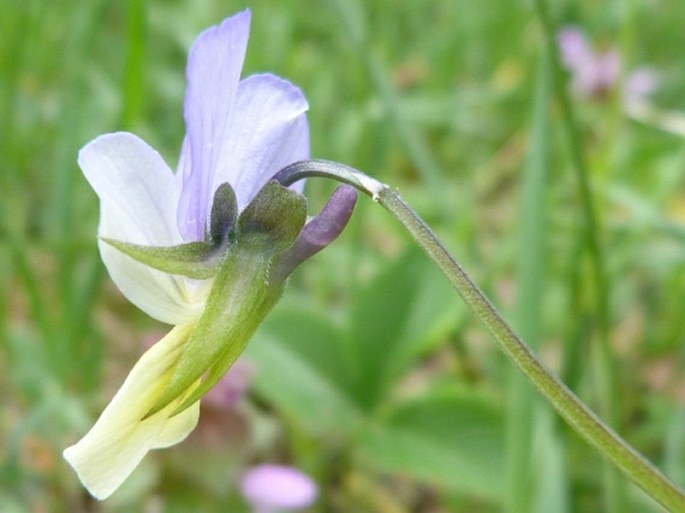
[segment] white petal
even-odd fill
[[[178,184],[172,172],[157,152],[136,136],[126,133],[102,135],[84,147],[79,154],[79,163],[87,179],[100,198],[101,203],[100,236],[132,243],[161,246],[179,244],[182,240],[176,224],[176,214],[179,198]],[[171,324],[185,323],[197,317],[204,302],[203,290],[184,278],[161,273],[135,261],[106,244],[100,243],[102,257],[113,280],[128,299],[151,316]]]
[[[174,327],[167,335],[144,354],[134,367],[120,389],[90,431],[78,443],[64,450],[64,457],[74,468],[85,487],[98,499],[104,499],[116,490],[131,473],[150,449],[169,445],[180,441],[195,427],[198,417],[199,403],[170,419],[170,415],[178,404],[177,400],[153,416],[143,419],[160,397],[170,376],[172,367],[177,361],[192,330],[193,324]]]
[[[251,76],[240,82],[237,93],[236,104],[224,139],[216,142],[221,145],[221,153],[214,176],[213,191],[222,183],[229,182],[235,190],[240,210],[244,208],[267,181],[278,171],[289,164],[309,157],[309,132],[305,113],[308,108],[307,102],[299,88],[284,80],[269,74]],[[295,188],[301,190],[302,184]]]
[[[172,245],[182,242],[176,224],[176,212],[179,194],[178,187],[173,173],[157,152],[141,139],[130,133],[119,132],[100,136],[89,143],[79,152],[79,163],[87,179],[100,198],[109,218],[100,224],[100,235],[140,244]]]
[[[102,258],[112,279],[127,298],[139,308],[155,319],[172,325],[189,323],[197,319],[203,311],[211,285],[210,281],[201,282],[190,280],[180,276],[169,275],[148,267],[132,259],[100,240],[99,245]]]

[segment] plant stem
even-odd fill
[[[400,197],[387,186],[348,166],[328,161],[312,160],[295,163],[285,168],[275,175],[273,179],[286,186],[306,177],[317,176],[329,178],[352,185],[370,196],[390,212],[409,232],[419,245],[440,269],[457,291],[468,306],[498,343],[503,351],[556,410],[581,437],[668,511],[685,513],[685,492],[672,482],[643,456],[610,428],[549,370],[516,334],[465,271],[453,258],[428,226]]]
[[[582,234],[583,246],[589,257],[590,271],[592,275],[587,283],[594,293],[592,308],[596,332],[596,338],[591,346],[590,372],[596,389],[596,397],[600,414],[611,423],[618,423],[621,419],[618,397],[618,382],[614,359],[609,343],[609,296],[610,284],[606,269],[602,246],[600,239],[600,224],[595,200],[593,196],[589,170],[573,108],[561,70],[558,53],[549,49],[555,49],[558,30],[549,11],[549,2],[545,0],[534,0],[533,9],[543,32],[544,43],[548,49],[551,61],[554,93],[559,104],[562,121],[565,128],[572,169],[576,175],[583,218]],[[625,490],[614,470],[607,466],[604,471],[605,495],[605,508],[608,513],[623,513],[629,510]]]

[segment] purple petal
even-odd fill
[[[585,62],[573,72],[572,83],[572,87],[575,92],[585,96],[600,95],[606,92],[615,86],[620,74],[620,56],[615,50],[610,50],[602,54],[594,55],[592,59]]]
[[[205,31],[196,39],[190,51],[187,69],[188,84],[185,97],[184,114],[187,132],[178,172],[182,185],[178,216],[178,228],[185,240],[203,240],[208,210],[211,202],[213,178],[221,149],[221,142],[225,137],[236,99],[236,93],[247,47],[251,14],[248,9],[227,19],[220,24]]]
[[[635,103],[643,101],[647,96],[655,91],[659,84],[659,77],[658,73],[651,69],[647,68],[639,68],[630,74],[627,78],[624,90],[624,95],[626,103]]]
[[[557,41],[560,49],[562,62],[567,69],[573,70],[584,66],[590,61],[594,61],[594,54],[589,46],[584,32],[575,27],[570,26],[562,29],[557,36]]]
[[[317,495],[317,487],[311,478],[296,469],[287,466],[268,464],[262,464],[249,470],[243,475],[240,485],[241,492],[247,501],[258,511],[269,511],[281,509],[298,509],[307,507],[313,503]]]
[[[608,90],[615,86],[619,78],[620,70],[620,54],[615,50],[609,50],[598,57],[596,63],[596,72],[597,88],[601,90]]]
[[[285,80],[269,74],[249,76],[239,84],[234,112],[224,139],[219,142],[221,151],[214,178],[213,189],[226,181],[231,184],[236,194],[239,210],[243,209],[274,174],[287,165],[309,157],[309,136],[308,125],[305,115],[308,105],[300,89]],[[301,192],[301,183],[297,192]]]
[[[319,215],[312,219],[303,229],[301,234],[306,240],[308,244],[315,247],[319,250],[331,243],[342,231],[348,222],[356,203],[357,193],[354,187],[347,185],[343,185],[336,189]]]

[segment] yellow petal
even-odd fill
[[[199,411],[200,401],[196,401],[192,406],[167,420],[166,424],[162,430],[157,436],[151,449],[165,448],[176,444],[180,442],[193,430],[197,423],[199,415]],[[174,402],[174,406],[179,406],[179,402]]]
[[[196,425],[199,413],[199,401],[186,410],[170,418],[182,397],[154,415],[144,418],[158,400],[170,377],[172,371],[194,326],[189,324],[176,327],[144,354],[132,369],[122,386],[90,431],[76,444],[66,449],[63,454],[78,474],[80,480],[95,498],[104,499],[116,490],[131,473],[150,449],[168,446],[181,441]]]

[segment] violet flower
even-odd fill
[[[568,26],[560,31],[557,38],[563,66],[571,73],[571,88],[573,92],[581,96],[590,97],[604,97],[617,87],[621,74],[621,60],[618,51],[612,48],[603,52],[594,50],[590,45],[584,32],[576,27]],[[646,68],[640,68],[626,75],[622,95],[623,102],[627,106],[642,102],[655,90],[658,84],[658,76],[653,70]]]
[[[244,473],[240,483],[240,489],[243,496],[253,509],[253,513],[275,513],[283,511],[294,511],[308,507],[315,501],[317,494],[317,488],[314,482],[306,475],[294,468],[282,465],[266,464],[261,464],[250,469]]]
[[[100,199],[99,250],[112,279],[128,299],[156,319],[176,327],[143,354],[97,422],[81,440],[63,453],[91,494],[102,500],[118,488],[149,450],[179,443],[197,425],[200,398],[221,378],[242,351],[255,329],[279,298],[292,268],[331,242],[345,226],[356,200],[356,192],[348,186],[337,189],[322,212],[306,224],[306,206],[300,188],[288,189],[268,180],[283,167],[309,156],[308,124],[305,115],[308,105],[301,91],[287,81],[266,73],[239,80],[246,51],[251,14],[248,9],[203,32],[193,44],[189,54],[184,112],[187,132],[183,143],[176,174],[167,166],[159,154],[139,138],[127,132],[103,135],[86,145],[79,154],[79,166]]]

